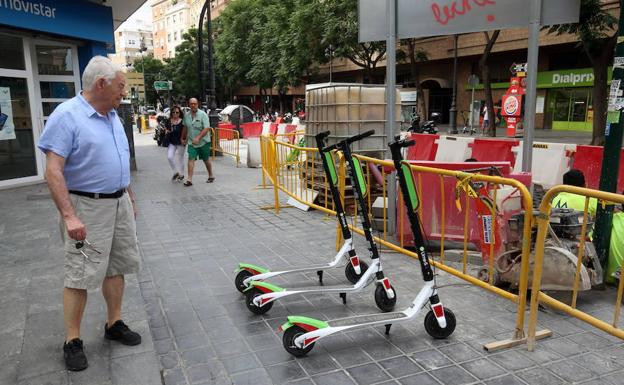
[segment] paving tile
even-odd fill
[[[491,378],[505,374],[506,372],[504,369],[490,360],[485,358],[481,358],[473,361],[469,361],[461,364],[461,366],[475,377],[481,380],[485,380]]]
[[[177,368],[170,370],[163,370],[163,379],[164,385],[188,385],[187,381],[181,368]]]
[[[472,383],[476,381],[477,379],[471,375],[465,370],[461,367],[456,365],[438,369],[428,372],[442,383],[448,385],[458,385]]]
[[[423,371],[423,369],[416,363],[405,356],[399,356],[387,360],[379,361],[379,363],[391,376],[395,378],[402,377]]]
[[[600,376],[614,371],[622,369],[623,365],[617,360],[610,357],[606,357],[602,354],[590,353],[573,358],[574,362],[595,374]]]
[[[160,379],[158,367],[158,362],[152,351],[143,353],[134,354],[131,359],[124,357],[113,358],[111,361],[111,379],[114,384],[122,384],[126,383],[140,385],[151,385],[159,383]]]
[[[338,350],[331,350],[330,353],[331,355],[338,364],[344,368],[359,365],[371,361],[371,357],[361,348],[357,346],[354,346],[349,348]]]
[[[407,385],[441,385],[436,379],[426,372],[422,372],[417,374],[405,377],[398,380],[400,384]]]
[[[290,381],[306,377],[306,374],[297,361],[292,361],[268,367],[266,369],[274,384],[284,384]]]
[[[356,384],[352,378],[344,371],[336,371],[332,372],[314,376],[312,378],[317,385],[351,385]]]
[[[196,383],[213,380],[220,377],[223,377],[227,374],[225,368],[221,362],[217,360],[211,360],[206,363],[197,365],[189,368],[187,370],[188,377],[191,383]]]
[[[231,377],[233,385],[272,385],[272,381],[264,369],[254,369],[254,370],[233,375]]]
[[[239,356],[237,356],[222,360],[222,362],[226,370],[230,374],[234,374],[240,372],[258,368],[262,367],[260,363],[257,359],[253,353],[249,353]]]
[[[363,365],[354,367],[347,369],[347,371],[355,381],[357,384],[366,385],[375,383],[390,379],[390,377],[384,372],[380,366],[374,363],[370,363]]]
[[[452,361],[450,360],[440,352],[437,350],[431,349],[411,354],[411,358],[426,370],[431,370],[446,366],[452,365]]]
[[[566,382],[548,370],[540,367],[536,367],[531,369],[516,373],[516,375],[529,385],[552,385],[565,384]]]
[[[316,352],[312,351],[303,359],[299,360],[300,364],[307,373],[312,376],[313,375],[331,371],[338,369],[338,364],[332,359],[330,355],[326,354],[321,351]]]
[[[438,350],[444,354],[452,360],[457,363],[473,360],[482,356],[482,354],[469,347],[468,345],[461,343],[444,346],[438,348]]]
[[[518,370],[527,368],[535,365],[535,363],[517,350],[511,350],[496,354],[490,355],[488,358],[504,368],[508,370]]]
[[[576,382],[581,382],[593,378],[593,373],[589,370],[573,362],[568,360],[547,364],[543,366],[552,372],[565,381],[569,383]]]
[[[485,381],[485,385],[526,385],[526,383],[518,378],[518,377],[511,375],[507,375],[503,376],[492,379]]]
[[[70,385],[70,380],[66,371],[58,371],[44,374],[40,376],[28,378],[15,383],[15,384],[20,385]]]

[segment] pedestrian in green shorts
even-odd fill
[[[187,130],[186,135],[189,141],[188,148],[188,174],[183,186],[192,186],[194,167],[195,160],[199,159],[203,160],[209,175],[207,183],[212,183],[215,179],[213,175],[212,166],[210,161],[211,143],[210,125],[208,115],[203,111],[198,108],[198,100],[192,97],[189,101],[190,113],[185,114],[183,123]]]

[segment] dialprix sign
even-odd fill
[[[594,76],[592,68],[582,68],[584,69],[565,70],[542,72],[538,72],[537,81],[537,89],[560,88],[585,87],[592,87],[594,84]],[[503,82],[501,83],[492,83],[492,89],[505,89],[509,87],[509,82]],[[608,81],[610,82],[612,78],[612,70],[609,66],[608,75]],[[478,84],[475,88],[476,90],[483,89],[483,84]],[[471,89],[467,84],[466,88],[467,90]]]
[[[528,27],[530,15],[529,1],[523,0],[396,0],[397,4],[397,35],[399,39],[417,37],[438,36],[503,29]],[[386,40],[388,30],[386,22],[386,0],[359,0],[359,42]],[[579,18],[580,8],[580,0],[542,0],[542,25],[550,25],[577,22]]]
[[[19,28],[106,43],[114,45],[112,8],[92,3],[84,0],[0,0],[0,24]]]

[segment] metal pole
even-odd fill
[[[387,39],[386,40],[386,143],[391,142],[395,136],[399,133],[395,126],[396,120],[395,107],[396,109],[396,48],[397,44],[396,11],[396,0],[386,0]],[[388,229],[389,236],[395,234],[396,222],[396,200],[397,194],[395,173],[390,175],[390,182],[388,185]]]
[[[330,66],[329,70],[330,70],[329,76],[329,80],[330,84],[332,82],[333,64],[333,50],[331,45],[330,44],[329,50],[330,56],[330,60],[329,64]]]
[[[199,87],[200,85],[199,93],[200,99],[202,103],[206,101],[206,91],[204,85],[204,63],[203,40],[203,26],[205,14],[209,6],[210,0],[206,0],[201,11],[199,19],[198,28],[197,45],[198,43],[198,61],[197,74],[199,81]]]
[[[526,172],[530,172],[532,167],[532,153],[535,125],[537,70],[539,51],[539,36],[541,20],[541,16],[542,0],[532,0],[530,6],[529,34],[527,67],[527,75],[526,100],[524,124],[524,133],[523,154],[522,171]]]
[[[619,65],[613,65],[613,78],[609,100],[608,121],[605,131],[605,141],[599,189],[603,191],[616,193],[619,168],[619,160],[623,139],[624,111],[614,102],[624,87],[624,69]],[[595,229],[596,250],[603,269],[606,268],[609,252],[612,227],[613,205],[603,207],[600,203],[598,206]],[[624,34],[624,0],[620,0],[619,36],[615,54],[616,58],[624,57],[624,43],[621,39]]]
[[[210,6],[207,7],[208,25],[208,56],[209,64],[208,62],[209,72],[209,88],[210,94],[209,99],[207,104],[212,113],[216,108],[216,93],[214,64],[213,49],[213,39],[212,34],[213,34],[211,17],[211,13]],[[212,0],[207,0],[208,5]]]
[[[471,102],[469,110],[470,134],[472,135],[474,124],[474,110],[473,112],[474,106],[474,98],[475,90],[474,85],[472,85]]]
[[[450,134],[458,134],[457,125],[457,109],[456,105],[457,97],[457,82],[458,60],[458,39],[459,35],[455,34],[454,37],[454,57],[453,74],[452,97],[452,101],[450,109]]]

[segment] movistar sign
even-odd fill
[[[52,33],[59,35],[106,43],[114,45],[112,12],[111,8],[83,0],[0,0],[0,26],[8,26],[40,32]]]

